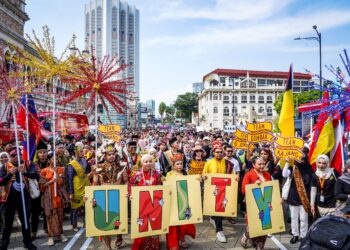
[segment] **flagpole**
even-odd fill
[[[12,109],[14,124],[15,136],[17,155],[18,167],[20,182],[21,196],[22,200],[23,214],[25,223],[25,227],[26,231],[28,229],[27,214],[26,208],[24,195],[24,191],[23,180],[21,171],[20,167],[21,161],[20,157],[18,133],[17,119],[15,111],[14,101],[12,101]]]
[[[26,116],[26,143],[27,157],[28,162],[30,159],[30,154],[29,149],[30,151],[29,144],[29,129],[28,112],[28,94],[26,94],[25,96],[25,100],[26,110],[25,108]]]
[[[95,163],[97,168],[98,164],[97,166],[98,162],[97,151],[98,147],[97,145],[98,143],[98,123],[97,106],[97,92],[95,95]]]
[[[53,92],[52,90],[53,95],[52,99],[53,113],[53,150],[54,168],[54,197],[58,196],[57,195],[57,184],[55,180],[56,180],[56,100],[55,81],[52,76],[51,79],[53,86]]]

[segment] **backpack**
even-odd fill
[[[302,241],[299,247],[299,250],[324,250],[328,249],[335,250],[346,250],[350,249],[350,220],[345,218],[332,215],[327,215],[315,221],[311,226],[306,236]]]

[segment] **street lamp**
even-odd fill
[[[316,40],[319,44],[319,70],[320,82],[320,86],[323,87],[322,72],[322,40],[321,33],[317,30],[317,26],[316,25],[312,25],[313,28],[317,34],[317,36],[309,37],[300,37],[293,39],[296,40]]]

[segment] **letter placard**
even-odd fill
[[[98,131],[103,135],[108,138],[117,142],[119,142],[121,138],[120,136],[121,130],[121,126],[116,124],[107,124],[105,125],[99,125],[98,127]]]
[[[276,148],[275,149],[275,153],[276,157],[281,158],[279,159],[284,159],[288,158],[296,161],[301,162],[302,157],[304,157],[304,153],[299,150],[295,148],[278,147]]]
[[[208,177],[204,183],[204,194],[203,215],[233,217],[237,217],[237,199],[238,189],[237,176],[232,174],[204,174]]]
[[[127,193],[127,185],[104,185],[102,186],[91,186],[85,187],[85,194],[88,198],[85,207],[86,237],[103,236],[107,235],[126,234],[128,233],[128,210],[127,206],[128,202]]]
[[[304,145],[304,140],[300,139],[302,138],[292,137],[284,137],[278,136],[275,142],[280,146],[285,147],[290,147],[297,148],[301,150],[303,150],[302,149]]]
[[[175,176],[167,177],[165,182],[162,184],[170,186],[171,193],[172,193],[171,197],[172,203],[171,201],[170,226],[178,225],[182,225],[199,223],[203,222],[202,209],[201,193],[200,184],[200,175],[188,175],[186,176]]]
[[[273,126],[271,122],[262,122],[254,123],[246,122],[246,130],[251,132],[254,133],[264,131],[272,131]]]
[[[136,186],[132,187],[131,196],[131,239],[155,235],[165,234],[168,233],[171,199],[169,186]]]
[[[250,237],[256,237],[285,231],[285,227],[283,213],[283,208],[282,208],[279,184],[278,179],[273,181],[263,182],[259,185],[255,184],[247,185],[246,188],[246,202],[248,222],[249,231]]]

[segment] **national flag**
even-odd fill
[[[313,152],[310,156],[310,164],[314,164],[316,162],[316,158],[320,155],[329,153],[333,148],[335,143],[334,140],[334,130],[331,116],[328,116],[327,120],[323,123],[325,124],[320,123],[315,126],[322,126],[322,129],[319,129],[320,133],[316,142]]]
[[[294,112],[293,93],[292,89],[293,79],[293,65],[290,65],[290,67],[287,82],[285,91],[283,97],[283,101],[279,119],[278,126],[281,132],[281,135],[285,137],[294,137],[295,135],[294,122]]]
[[[25,131],[22,142],[23,148],[23,160],[33,160],[35,155],[36,149],[36,143],[40,136],[40,127],[34,101],[32,95],[23,95],[21,99],[20,109],[17,114],[17,122]],[[28,119],[28,129],[26,123],[26,109],[27,111]],[[29,133],[29,142],[27,139],[26,133]],[[27,99],[27,109],[26,108],[26,97]],[[29,152],[26,151],[29,149]]]
[[[340,176],[342,173],[342,169],[344,165],[344,146],[343,148],[344,142],[344,126],[342,118],[340,115],[339,110],[333,117],[333,123],[335,140],[335,144],[330,154],[330,159],[331,165],[338,173]]]

